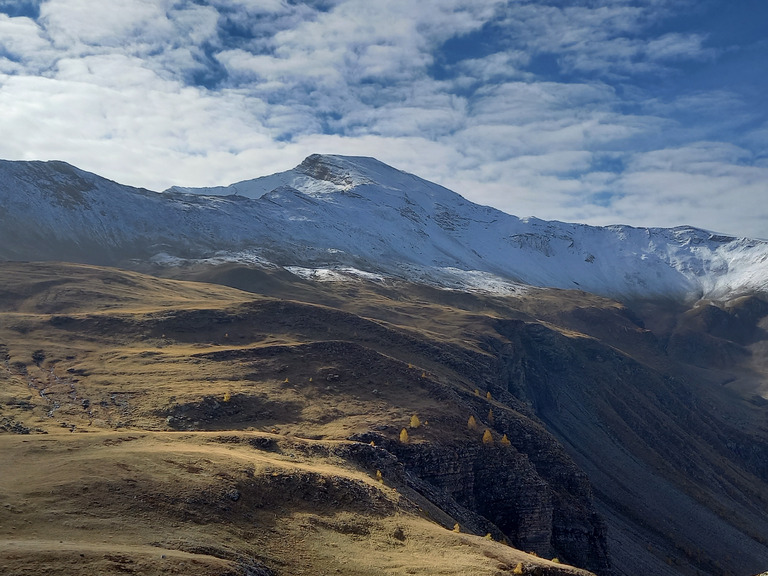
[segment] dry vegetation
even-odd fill
[[[178,574],[266,574],[266,567],[279,574],[497,574],[511,571],[518,563],[543,563],[511,548],[471,535],[455,534],[428,520],[394,488],[376,482],[374,478],[330,455],[333,446],[281,439],[255,432],[223,436],[217,433],[111,432],[102,431],[85,434],[1,435],[0,443],[5,459],[15,465],[4,472],[0,486],[2,501],[0,529],[0,556],[5,574],[72,574],[95,573]]]
[[[394,440],[406,426],[411,444],[453,436],[481,440],[482,431],[467,430],[467,414],[443,399],[445,394],[471,394],[479,383],[453,375],[407,338],[410,330],[482,355],[478,342],[487,325],[478,319],[495,311],[416,299],[399,303],[386,293],[370,291],[345,312],[329,307],[338,295],[316,292],[314,306],[255,295],[219,286],[173,281],[83,265],[0,264],[0,489],[0,566],[6,575],[143,574],[249,575],[340,574],[494,575],[519,573],[588,574],[529,555],[504,544],[450,529],[456,523],[385,469],[379,482],[376,469],[352,463],[349,446],[362,446],[374,454],[377,449],[348,439],[371,430]],[[514,409],[487,398],[496,418]],[[290,290],[307,291],[299,283]]]

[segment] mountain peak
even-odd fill
[[[298,166],[294,170],[314,179],[329,182],[344,189],[348,189],[362,184],[371,183],[370,179],[366,178],[360,168],[361,160],[378,162],[371,158],[357,157],[350,157],[316,154],[311,154]]]
[[[291,172],[297,173],[311,178],[317,181],[329,182],[341,190],[345,190],[364,185],[377,185],[385,189],[416,192],[430,190],[432,195],[439,190],[452,196],[458,195],[436,184],[423,179],[413,174],[400,170],[373,157],[318,154],[311,154]]]
[[[3,182],[3,188],[14,191],[15,200],[20,201],[25,197],[32,197],[42,194],[51,202],[67,206],[74,204],[84,206],[88,204],[87,193],[111,186],[116,189],[127,189],[131,187],[121,186],[96,174],[85,171],[63,161],[12,161],[2,160],[0,164],[0,178]]]

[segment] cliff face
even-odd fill
[[[375,433],[365,433],[354,438],[362,442],[374,442],[378,450],[387,452],[402,468],[398,476],[411,488],[458,522],[462,530],[480,534],[487,533],[522,550],[533,552],[542,557],[558,557],[563,561],[589,570],[598,574],[611,574],[607,548],[605,527],[593,505],[590,487],[587,479],[561,450],[557,442],[544,431],[530,429],[514,438],[524,452],[519,451],[514,445],[500,445],[498,436],[492,445],[469,442],[447,444],[440,442],[402,444]],[[392,474],[392,464],[369,458],[366,465],[386,468]]]
[[[526,451],[522,454],[515,449],[494,446],[430,447],[423,449],[416,448],[397,452],[407,467],[421,478],[449,495],[459,504],[476,512],[499,528],[512,545],[523,550],[535,552],[543,557],[560,557],[565,561],[600,574],[608,573],[609,564],[604,529],[593,507],[588,482],[573,465],[564,475],[561,466],[548,466],[546,460],[557,452],[555,444],[542,447],[540,442],[531,439],[520,446]],[[556,453],[557,462],[565,455]],[[529,456],[539,461],[534,465]]]

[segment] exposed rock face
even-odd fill
[[[421,478],[444,492],[461,505],[480,514],[494,524],[520,549],[535,551],[543,556],[552,554],[552,532],[553,506],[551,490],[526,458],[515,450],[492,446],[474,445],[444,446],[429,445],[422,447],[417,445],[404,447],[395,451],[408,468]]]
[[[605,527],[593,506],[589,482],[559,447],[558,443],[542,429],[509,422],[510,431],[517,427],[522,433],[511,437],[527,453],[522,453],[513,445],[486,445],[475,442],[446,444],[438,443],[401,444],[371,433],[355,437],[362,442],[373,441],[395,457],[402,468],[402,477],[411,487],[454,518],[467,530],[477,533],[489,532],[496,538],[503,538],[519,549],[534,552],[543,557],[554,557],[600,574],[611,574],[607,549]],[[357,454],[356,460],[373,467],[374,462]]]

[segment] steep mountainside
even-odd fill
[[[8,259],[54,259],[128,266],[137,259],[172,264],[182,259],[215,259],[278,265],[309,276],[330,268],[343,273],[382,274],[460,288],[492,288],[513,291],[518,283],[581,290],[621,299],[662,296],[691,302],[701,298],[724,298],[768,289],[768,242],[727,237],[687,227],[672,229],[646,229],[623,226],[599,227],[518,218],[469,202],[451,191],[368,158],[312,155],[294,170],[224,188],[193,190],[174,188],[162,194],[121,186],[61,163],[0,163],[0,257]]]

